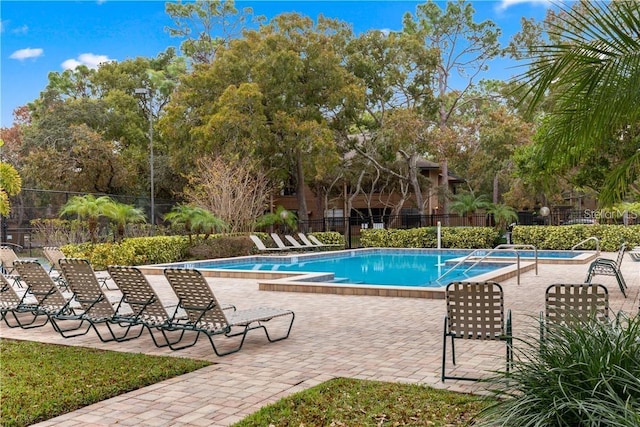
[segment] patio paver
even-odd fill
[[[122,343],[101,343],[93,332],[84,337],[64,339],[49,326],[30,330],[12,329],[0,325],[0,337],[150,354],[205,359],[216,363],[208,367],[103,401],[38,424],[38,426],[95,426],[120,425],[157,426],[226,426],[283,397],[336,377],[417,383],[462,392],[481,391],[481,385],[472,382],[449,380],[444,384],[440,380],[443,323],[445,300],[258,291],[257,280],[208,278],[220,301],[236,304],[239,309],[262,305],[292,309],[296,317],[290,337],[283,341],[269,344],[261,331],[251,331],[241,352],[220,358],[215,355],[208,341],[202,338],[195,347],[179,351],[156,348],[146,332],[140,339]],[[581,283],[586,276],[588,265],[560,265],[540,264],[538,277],[533,271],[524,273],[518,286],[515,278],[501,282],[505,292],[505,306],[513,311],[514,335],[537,334],[536,318],[543,307],[545,286],[554,283]],[[504,367],[504,343],[456,342],[458,360],[457,375]],[[623,298],[613,277],[597,276],[595,282],[608,286],[613,313],[621,309],[636,315],[640,301],[640,283],[638,265],[627,256],[621,266],[629,288],[627,300]],[[147,276],[161,296],[168,286],[163,276]],[[615,252],[601,255],[614,259]]]

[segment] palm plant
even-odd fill
[[[297,218],[295,214],[281,206],[278,206],[274,212],[268,213],[263,215],[257,219],[255,224],[256,228],[263,228],[271,226],[282,226],[287,229],[294,231],[297,229]]]
[[[96,237],[99,217],[103,215],[105,206],[113,204],[113,200],[107,196],[96,197],[89,194],[84,196],[74,196],[61,207],[60,216],[69,215],[77,215],[79,219],[86,219],[92,242],[95,243],[97,239]]]
[[[126,225],[129,223],[143,223],[147,221],[142,210],[131,205],[115,202],[103,206],[103,215],[116,223],[117,231],[117,235],[120,240],[125,236]]]
[[[625,153],[605,175],[605,181],[600,192],[600,200],[605,206],[623,199],[630,189],[640,192],[636,182],[640,175],[640,152],[637,148],[637,124],[640,118],[640,40],[638,33],[640,26],[640,1],[615,1],[611,2],[575,2],[568,6],[560,6],[561,12],[549,28],[550,43],[534,47],[529,70],[523,77],[530,88],[525,96],[532,95],[531,111],[542,104],[550,93],[554,106],[547,116],[553,123],[542,143],[547,162],[561,162],[569,167],[578,164],[591,152],[605,153],[612,145],[624,147]]]
[[[183,226],[189,237],[190,244],[193,242],[193,234],[204,234],[204,241],[213,233],[217,231],[228,230],[228,225],[209,211],[200,207],[189,205],[177,205],[168,213],[164,217],[165,220],[169,221],[174,225]]]
[[[487,208],[487,213],[493,215],[495,223],[495,227],[499,230],[505,230],[508,224],[512,223],[518,220],[518,215],[516,211],[513,207],[503,204],[496,204],[490,203]]]
[[[461,216],[467,215],[470,224],[473,225],[473,218],[472,216],[477,210],[487,208],[489,205],[489,201],[486,195],[481,195],[476,197],[473,193],[469,192],[457,194],[452,202],[450,202],[449,207],[450,211],[457,213]]]

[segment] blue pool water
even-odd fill
[[[294,272],[325,272],[334,273],[335,281],[340,283],[357,284],[363,283],[378,285],[437,287],[454,280],[467,280],[471,277],[505,267],[505,263],[483,263],[465,272],[471,264],[462,265],[458,269],[447,274],[440,284],[436,280],[456,264],[452,260],[465,256],[469,251],[423,251],[377,250],[375,251],[348,251],[334,252],[330,255],[315,254],[286,257],[273,257],[267,256],[238,259],[232,262],[212,262],[192,263],[186,266],[201,269],[213,269]]]

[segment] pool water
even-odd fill
[[[444,285],[436,280],[456,264],[455,260],[466,254],[458,252],[444,252],[434,251],[437,253],[402,251],[379,251],[372,253],[352,251],[346,251],[332,256],[320,256],[257,257],[245,263],[206,263],[188,266],[204,269],[247,270],[290,272],[310,272],[334,273],[334,282],[350,284],[367,284],[380,285],[438,287]],[[470,269],[471,262],[447,274],[443,280],[444,284],[452,281],[463,280],[508,266],[504,263],[482,263]]]

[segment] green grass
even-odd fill
[[[0,395],[1,425],[6,426],[24,426],[60,415],[114,396],[210,365],[212,362],[171,357],[161,357],[46,344],[35,342],[1,339],[0,344],[0,358],[1,363],[0,376]]]
[[[470,425],[475,416],[493,401],[480,397],[441,390],[419,385],[381,382],[339,378],[321,384],[317,386],[282,399],[274,404],[265,407],[234,425],[234,427],[265,426],[369,426],[465,426]]]

